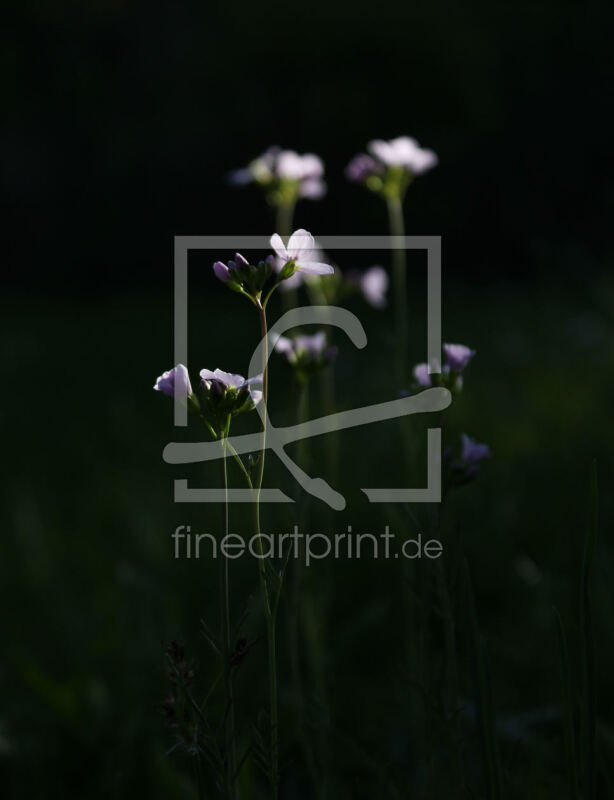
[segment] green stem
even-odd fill
[[[225,744],[227,756],[227,781],[229,797],[233,800],[237,799],[236,768],[236,736],[234,703],[231,668],[230,664],[231,650],[231,633],[229,599],[229,559],[221,552],[220,561],[221,624],[223,647],[222,646],[225,703]],[[229,534],[228,475],[227,470],[227,440],[229,435],[230,421],[230,415],[221,434],[223,454],[222,460],[223,478],[225,499],[224,504],[224,524],[225,538]]]
[[[563,715],[565,746],[565,752],[569,783],[569,800],[579,800],[579,790],[574,724],[574,715],[570,675],[569,659],[567,641],[564,626],[558,610],[554,608],[555,621],[557,629],[561,667],[561,691],[563,707]]]
[[[295,205],[295,201],[289,203],[283,203],[277,206],[276,217],[276,231],[284,239],[290,236],[292,232]],[[288,311],[297,305],[297,290],[293,287],[282,292],[283,304],[284,311]]]
[[[395,303],[395,321],[397,344],[397,378],[400,387],[406,379],[408,355],[408,313],[406,252],[402,243],[397,243],[393,250],[393,284]],[[399,194],[388,195],[386,199],[387,203],[390,232],[392,236],[405,237],[405,230],[402,204],[402,200]]]
[[[304,568],[302,548],[299,540],[295,559],[291,573],[292,578],[291,593],[291,612],[288,616],[288,639],[290,651],[290,658],[296,706],[296,735],[301,747],[306,767],[316,796],[322,796],[323,784],[322,776],[318,774],[317,767],[305,724],[305,694],[300,655],[300,642],[302,625],[301,604],[301,588],[303,580]],[[309,383],[305,381],[300,383],[297,407],[296,422],[300,424],[308,419],[309,411]],[[302,532],[307,528],[306,508],[300,486],[297,482],[295,497],[298,509],[299,527]],[[306,468],[307,439],[300,439],[297,444],[296,462],[301,468]]]
[[[282,203],[277,206],[276,219],[276,232],[283,237],[291,236],[293,223],[295,205],[294,201],[289,203]]]
[[[260,523],[260,497],[263,479],[266,447],[266,413],[263,415],[261,445],[255,488],[254,520],[259,554],[259,576],[267,629],[269,685],[270,716],[271,786],[271,795],[274,800],[278,799],[278,706],[276,652],[276,606],[271,606],[268,590]],[[262,366],[263,406],[266,411],[268,399],[268,332],[265,308],[259,304],[260,329],[262,344]]]

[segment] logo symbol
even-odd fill
[[[284,428],[273,427],[263,402],[256,407],[266,427],[266,448],[274,452],[292,476],[305,491],[337,510],[345,509],[345,498],[322,478],[308,476],[285,451],[286,446],[298,440],[417,413],[430,413],[444,410],[451,402],[451,393],[443,387],[433,387],[414,395],[336,413]],[[427,250],[427,299],[428,319],[427,340],[428,362],[432,373],[440,373],[441,329],[441,254],[440,237],[383,237],[319,237],[319,245],[327,251],[338,249],[392,249],[396,247]],[[240,248],[267,249],[266,237],[175,237],[175,363],[187,363],[188,251],[195,249],[214,250]],[[368,342],[362,323],[348,310],[334,306],[308,306],[287,311],[268,331],[269,357],[277,338],[291,328],[306,325],[330,325],[340,328],[357,348],[362,349]],[[361,488],[371,503],[439,502],[441,498],[441,428],[429,428],[427,435],[427,486],[423,488]],[[223,450],[219,441],[189,443],[173,442],[164,447],[163,458],[169,464],[186,464],[223,458]],[[186,479],[175,479],[175,502],[224,502],[226,495],[223,489],[190,488]],[[262,432],[229,437],[228,442],[238,455],[261,450]],[[293,503],[293,499],[278,489],[264,489],[260,490],[260,503]],[[255,491],[250,489],[229,489],[228,502],[255,502]],[[251,359],[247,377],[254,377],[260,370],[264,341],[260,341]],[[175,426],[187,426],[187,408],[175,401]]]

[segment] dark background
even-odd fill
[[[114,291],[120,281],[133,287],[167,285],[173,235],[264,231],[270,226],[266,211],[249,192],[234,192],[224,184],[228,170],[246,163],[272,143],[322,155],[333,189],[322,203],[306,203],[302,213],[306,227],[324,233],[352,233],[381,229],[385,220],[374,218],[372,199],[346,184],[341,173],[348,159],[373,137],[389,138],[408,132],[440,155],[441,166],[414,190],[409,211],[409,231],[443,234],[449,268],[471,275],[505,274],[514,279],[531,277],[538,269],[602,268],[610,252],[606,231],[612,214],[610,126],[606,123],[614,69],[610,51],[611,15],[609,3],[541,2],[461,4],[444,0],[421,4],[349,2],[307,4],[60,2],[13,4],[6,9],[2,35],[4,114],[1,154],[7,204],[3,228],[18,235],[6,261],[10,283],[53,291]]]
[[[448,532],[461,537],[473,578],[479,621],[488,646],[507,800],[564,796],[566,781],[560,715],[559,660],[551,608],[557,605],[568,631],[574,693],[580,686],[579,576],[588,507],[588,474],[593,457],[599,469],[601,527],[593,583],[599,707],[599,796],[606,798],[612,785],[614,669],[612,520],[614,364],[614,290],[610,228],[613,209],[611,95],[613,74],[611,4],[563,2],[462,4],[443,0],[422,4],[346,2],[312,4],[89,2],[6,4],[0,34],[2,55],[3,288],[0,345],[3,378],[0,573],[3,615],[0,651],[0,763],[2,787],[10,798],[121,797],[194,798],[188,761],[166,755],[172,741],[157,708],[168,687],[162,652],[170,638],[184,640],[208,679],[212,670],[197,622],[217,601],[211,564],[172,561],[168,536],[179,522],[203,528],[201,508],[178,511],[172,502],[172,471],[159,456],[172,435],[170,406],[149,387],[172,362],[172,279],[174,234],[270,234],[273,217],[256,188],[230,188],[226,175],[275,143],[324,158],[329,192],[322,201],[299,203],[296,222],[317,234],[386,233],[384,204],[343,177],[346,162],[371,139],[411,135],[438,153],[441,164],[411,187],[406,204],[407,233],[443,236],[444,341],[460,341],[478,350],[448,424],[490,444],[494,457],[451,507]],[[326,622],[320,658],[327,674],[327,714],[335,800],[381,797],[384,772],[401,788],[400,797],[458,799],[458,788],[443,767],[437,793],[425,780],[412,749],[416,733],[406,715],[401,616],[402,578],[378,562],[336,562],[311,573]],[[212,280],[205,264],[192,314],[193,364],[240,370],[252,352],[258,326],[243,303]],[[370,311],[352,299],[378,356],[368,363],[343,346],[336,370],[339,403],[346,408],[390,397],[393,351],[390,313]],[[486,798],[472,713],[470,669],[464,667],[461,689],[468,713],[467,767],[477,796]],[[238,680],[247,724],[264,701],[253,688],[262,680],[265,655],[258,647]],[[380,452],[357,448],[343,485],[356,487],[360,469],[391,470],[392,428]],[[299,757],[290,743],[286,776],[283,797],[306,798]],[[384,519],[354,498],[346,516],[379,529]],[[465,608],[458,597],[459,657],[465,664],[469,648]],[[240,565],[237,582],[251,592],[253,564]],[[291,706],[282,701],[282,726],[291,731]],[[297,399],[277,393],[277,415]],[[313,524],[338,525],[334,521],[315,508]],[[439,664],[437,629],[433,641],[433,672]],[[423,347],[412,345],[412,362],[423,360]],[[327,727],[312,720],[316,737]]]

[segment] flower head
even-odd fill
[[[322,160],[317,156],[310,153],[301,155],[294,151],[282,149],[274,145],[249,164],[247,168],[234,171],[230,176],[230,181],[236,185],[241,185],[255,182],[266,190],[270,201],[275,205],[291,205],[299,198],[319,199],[326,193],[326,185],[323,179],[324,167]]]
[[[421,363],[414,366],[413,373],[415,388],[425,388],[434,385],[442,385],[454,392],[462,391],[463,383],[462,372],[477,352],[463,345],[457,344],[443,344],[444,362],[440,373],[431,374],[428,363]]]
[[[275,343],[275,350],[284,356],[287,361],[293,368],[298,379],[302,381],[307,379],[309,375],[322,369],[334,361],[338,352],[338,348],[334,346],[328,346],[325,331],[320,331],[312,335],[298,335],[292,338],[280,336]]]
[[[240,253],[236,253],[234,259],[225,264],[220,261],[213,262],[213,270],[216,277],[234,291],[254,297],[258,296],[273,273],[273,257],[271,256],[255,265],[251,265]]]
[[[460,451],[460,455],[455,458],[451,447],[446,448],[444,452],[444,463],[451,471],[452,485],[460,486],[472,480],[478,474],[480,463],[491,456],[490,448],[485,443],[479,443],[474,439],[463,433],[461,436]]]
[[[313,260],[314,254],[317,250],[315,241],[312,235],[304,229],[299,229],[290,236],[287,246],[283,242],[282,238],[276,233],[271,237],[270,244],[283,265],[280,274],[282,280],[290,277],[297,271],[313,275],[326,275],[333,274],[334,270],[332,266]]]
[[[176,391],[178,399],[185,399],[192,394],[192,389],[188,372],[186,367],[182,364],[179,364],[170,370],[165,372],[156,379],[153,389],[169,396],[174,397]]]
[[[416,364],[413,370],[413,376],[417,385],[420,387],[428,387],[432,386],[432,382],[427,363]]]
[[[365,183],[370,176],[383,174],[384,170],[383,165],[367,154],[362,153],[356,155],[347,166],[344,173],[349,180],[356,183]]]
[[[421,148],[414,138],[403,136],[388,141],[374,140],[368,144],[369,155],[361,154],[354,157],[345,170],[348,180],[363,184],[371,190],[388,198],[403,198],[406,190],[413,179],[429,170],[438,163],[438,158],[432,150]]]
[[[165,372],[156,379],[153,389],[173,398],[180,400],[183,404],[187,404],[188,410],[196,413],[200,411],[200,407],[198,399],[193,392],[187,368],[183,364],[179,364],[170,370]]]
[[[379,140],[373,140],[368,145],[368,149],[373,157],[386,167],[400,167],[415,175],[420,175],[438,164],[438,158],[432,150],[421,148],[413,137],[402,136],[389,141]]]
[[[206,405],[211,413],[218,421],[233,415],[252,410],[262,399],[262,391],[253,389],[251,385],[263,383],[261,374],[247,380],[243,376],[226,372],[219,369],[214,370],[202,369],[200,373],[202,390]]]
[[[462,372],[474,356],[476,351],[460,344],[444,344],[443,347],[446,363],[452,371],[458,372]]]
[[[461,434],[461,461],[464,466],[468,468],[473,468],[480,462],[485,459],[490,457],[490,448],[485,444],[477,442],[465,434]]]

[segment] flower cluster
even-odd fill
[[[255,298],[260,296],[265,285],[273,273],[273,257],[271,256],[255,265],[251,265],[240,253],[236,253],[234,259],[225,264],[218,260],[212,265],[216,277],[224,283],[232,290]]]
[[[363,153],[355,156],[346,168],[346,177],[353,182],[364,184],[369,189],[384,196],[402,198],[407,188],[415,176],[423,174],[438,164],[438,158],[432,150],[420,147],[417,141],[411,137],[403,136],[389,141],[373,140],[368,145],[369,155]]]
[[[314,154],[299,154],[291,150],[285,150],[273,145],[245,168],[234,171],[230,176],[230,181],[237,186],[255,182],[264,189],[270,202],[275,206],[292,205],[300,198],[319,199],[326,193],[326,185],[323,179],[324,167],[322,160]]]
[[[251,411],[262,399],[262,391],[250,388],[255,384],[261,385],[262,381],[262,373],[248,380],[240,375],[225,372],[219,369],[212,371],[203,368],[200,372],[202,390],[206,407],[215,420],[220,422],[229,417]]]
[[[430,373],[428,364],[424,363],[417,364],[413,369],[414,389],[418,390],[436,385],[445,387],[454,392],[460,392],[463,386],[463,371],[476,354],[474,350],[462,344],[443,344],[444,362],[441,373]],[[444,462],[450,475],[452,485],[461,485],[475,477],[479,470],[479,463],[483,460],[490,457],[490,448],[485,444],[479,443],[465,434],[461,434],[460,454],[455,458],[450,447],[444,452]]]
[[[243,376],[225,372],[219,369],[213,371],[206,369],[200,370],[200,398],[193,392],[188,372],[184,365],[178,364],[177,366],[158,377],[153,389],[183,401],[187,401],[189,410],[195,413],[200,413],[202,407],[207,410],[215,422],[219,430],[223,430],[230,417],[253,410],[262,398],[262,391],[252,388],[253,384],[262,384],[262,374],[246,380]]]
[[[270,255],[256,265],[251,265],[241,253],[236,253],[234,259],[225,264],[217,260],[213,265],[213,270],[216,277],[234,291],[244,294],[254,301],[259,302],[266,284],[273,278],[271,287],[266,296],[266,300],[275,288],[283,282],[291,279],[298,273],[314,276],[330,275],[335,272],[332,266],[315,260],[319,254],[314,238],[307,230],[299,229],[290,236],[286,246],[280,235],[275,232],[269,241],[275,255]]]
[[[298,335],[292,338],[280,336],[275,343],[275,350],[283,355],[292,368],[296,377],[300,382],[304,382],[314,373],[319,371],[332,363],[336,357],[339,349],[335,346],[328,346],[325,331],[320,331],[312,335]]]
[[[415,389],[426,388],[436,385],[444,386],[453,392],[461,392],[463,385],[463,378],[462,373],[475,354],[475,351],[461,344],[443,344],[444,362],[441,373],[430,373],[428,363],[417,364],[413,370]]]

